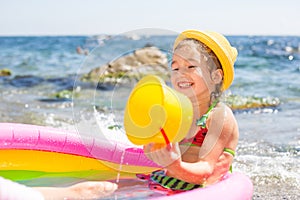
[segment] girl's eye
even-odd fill
[[[189,66],[186,68],[191,69],[193,69],[197,67],[198,66]],[[179,68],[172,68],[172,71],[179,71]]]

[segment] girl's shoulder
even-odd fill
[[[239,133],[238,132],[238,125],[234,115],[230,107],[228,107],[225,103],[219,102],[210,114],[207,120],[208,128],[209,130],[209,127],[218,126],[222,125],[222,132],[225,133],[230,133],[235,135],[236,139]]]
[[[220,112],[224,112],[233,113],[230,107],[226,104],[222,102],[218,102],[212,111],[212,113],[216,113],[220,114]]]
[[[217,122],[230,120],[235,118],[231,109],[231,108],[224,103],[223,102],[219,102],[212,110],[209,115],[208,118],[208,122],[211,121],[217,121]]]

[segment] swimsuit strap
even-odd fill
[[[198,131],[194,137],[188,139],[184,139],[179,143],[182,144],[192,146],[201,146],[203,142],[207,132],[208,131],[206,126],[206,122],[209,115],[209,114],[216,105],[218,102],[219,101],[214,101],[210,106],[207,112],[200,118],[196,120],[196,125],[200,127],[199,131]]]
[[[216,105],[218,102],[217,100],[213,102],[210,106],[208,110],[203,116],[196,120],[196,125],[201,127],[202,128],[206,128],[206,122],[209,115],[209,114]]]

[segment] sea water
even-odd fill
[[[130,87],[118,86],[112,89],[100,89],[91,84],[80,82],[80,77],[92,69],[133,50],[138,46],[153,45],[163,49],[170,50],[172,42],[176,36],[151,36],[136,38],[118,37],[111,41],[112,36],[102,35],[104,36],[58,37],[0,37],[0,69],[6,68],[12,71],[12,76],[0,77],[0,121],[41,125],[73,130],[84,124],[88,127],[95,126],[99,123],[94,115],[95,109],[102,114],[100,123],[109,130],[122,131],[122,124],[123,110],[130,91]],[[281,103],[278,107],[263,109],[253,109],[233,112],[239,124],[240,136],[237,152],[233,166],[233,170],[243,172],[250,177],[254,185],[254,194],[253,199],[299,199],[300,177],[299,161],[300,153],[300,37],[284,36],[227,36],[231,43],[238,49],[239,53],[235,66],[235,79],[228,93],[244,96],[267,97],[277,97]],[[74,90],[72,98],[56,99],[55,94],[61,90]],[[95,137],[102,135],[105,130],[91,129],[86,128],[88,136]],[[91,54],[78,54],[75,49],[79,46]],[[98,56],[93,59],[89,57],[97,48]],[[131,189],[141,188],[138,184]],[[126,194],[124,190],[124,199]]]

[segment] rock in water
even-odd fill
[[[156,47],[146,47],[139,49],[135,50],[133,53],[123,56],[104,65],[96,68],[92,70],[87,74],[83,75],[81,80],[91,82],[97,83],[105,85],[125,82],[129,79],[135,79],[143,76],[149,74],[155,74],[165,78],[169,77],[168,62],[167,55]]]

